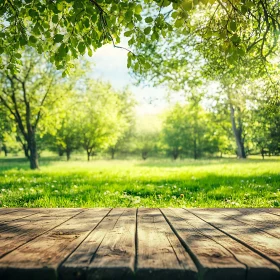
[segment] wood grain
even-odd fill
[[[62,279],[89,279],[112,279],[113,276],[120,275],[124,276],[130,273],[133,268],[132,264],[134,260],[134,249],[135,212],[137,210],[131,209],[126,209],[116,208],[111,211],[97,226],[88,236],[84,241],[71,255],[62,265],[59,271],[59,274]],[[118,241],[124,242],[118,245]],[[111,267],[112,271],[108,268]],[[106,276],[108,272],[108,277]]]
[[[43,235],[22,246],[0,259],[0,278],[5,279],[38,279],[42,280],[46,279],[50,280],[57,279],[57,268],[81,243],[100,220],[108,213],[109,209],[90,209],[92,210],[83,211],[54,229]]]
[[[13,221],[6,224],[1,227],[0,238],[0,258],[24,244],[53,228],[59,225],[68,219],[81,212],[82,210],[73,209],[71,210],[63,210],[58,212],[52,209],[47,210],[42,210],[41,213],[36,214],[22,218],[23,219]]]
[[[137,235],[137,248],[138,246],[137,255],[137,279],[196,279],[197,275],[197,271],[196,267],[188,253],[185,250],[176,236],[175,236],[170,227],[159,210],[160,209],[148,209],[140,208],[138,212]]]
[[[229,211],[221,209],[217,211],[209,209],[192,209],[188,211],[194,213],[205,220],[224,232],[231,237],[234,238],[243,244],[254,250],[280,267],[280,239],[274,237],[268,234],[257,228],[251,226],[245,223],[232,219],[225,214]]]
[[[13,208],[1,208],[0,206],[0,216],[3,215],[13,212],[19,211],[19,209]]]
[[[168,221],[187,249],[187,250],[191,251],[198,267],[200,276],[204,279],[224,279],[228,277],[227,279],[246,279],[246,266],[237,260],[232,253],[214,240],[206,235],[200,230],[198,225],[192,220],[193,224],[189,221],[190,215],[183,209],[162,209],[162,211]]]
[[[223,211],[223,215],[224,214],[228,216],[232,219],[235,219],[250,225],[254,227],[256,227],[269,234],[277,238],[280,238],[280,216],[278,217],[269,213],[268,213],[254,209],[242,208],[244,209],[230,209],[227,211]]]
[[[40,210],[39,209],[35,209],[31,208],[29,209],[27,208],[23,208],[22,210],[16,211],[12,211],[7,213],[3,215],[0,215],[0,225],[7,224],[5,223],[9,222],[33,215],[40,212]]]
[[[112,230],[108,232],[106,236],[103,240],[96,253],[93,257],[93,261],[89,265],[88,275],[87,279],[131,279],[134,273],[135,254],[136,252],[135,244],[136,224],[136,209],[122,209],[124,210],[121,216],[117,220]]]
[[[197,228],[198,231],[209,238],[212,239],[234,255],[237,260],[245,265],[247,270],[246,277],[247,280],[278,279],[280,276],[278,267],[269,261],[240,243],[230,237],[222,232],[218,230],[196,216],[186,209],[188,213],[184,216],[191,225]]]
[[[279,216],[280,216],[280,208],[262,208],[259,210],[266,212]]]

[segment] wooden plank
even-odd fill
[[[43,235],[22,246],[0,259],[0,279],[38,279],[42,280],[46,279],[50,280],[57,279],[57,268],[79,245],[87,236],[91,231],[109,211],[109,209],[90,209],[79,214],[68,220],[59,226]]]
[[[237,220],[258,228],[277,238],[280,238],[280,217],[271,214],[266,212],[260,211],[257,209],[252,209],[244,208],[240,209],[230,209],[224,213],[232,219],[236,219]]]
[[[33,215],[40,212],[42,210],[30,208],[23,208],[18,211],[14,211],[6,214],[4,215],[0,215],[0,225],[4,224],[8,222],[16,220]]]
[[[84,241],[61,266],[59,270],[60,279],[76,279],[77,274],[82,279],[120,279],[131,278],[134,269],[135,251],[135,240],[136,218],[136,209],[116,209],[112,210],[90,234]]]
[[[270,213],[274,215],[280,216],[280,208],[262,208],[259,210]]]
[[[131,279],[134,273],[135,253],[136,252],[135,247],[136,221],[136,209],[126,209],[122,214],[115,224],[113,230],[108,232],[106,236],[103,240],[94,257],[92,262],[90,263],[88,273],[88,279]]]
[[[247,270],[247,280],[252,279],[252,280],[271,279],[280,279],[280,276],[278,267],[266,259],[249,249],[245,246],[215,228],[188,211],[183,217],[194,227],[202,234],[213,240],[222,246],[227,250],[231,252],[238,261],[246,266]]]
[[[45,209],[40,213],[29,216],[16,221],[13,221],[2,226],[0,234],[0,258],[24,244],[53,228],[59,225],[65,221],[83,211],[81,209],[77,209],[67,210],[61,209],[59,211],[52,209]]]
[[[137,269],[136,273],[137,279],[197,279],[197,269],[191,258],[176,236],[164,218],[159,209],[148,209],[140,208],[138,212],[137,227],[137,260],[136,265]]]
[[[14,212],[19,211],[19,209],[15,208],[1,208],[0,206],[0,216],[3,215]]]
[[[271,261],[279,267],[280,267],[280,239],[274,237],[268,234],[257,228],[251,226],[245,223],[232,219],[225,214],[229,210],[219,209],[219,211],[210,209],[188,209],[193,213],[225,233],[243,244]]]
[[[234,255],[214,240],[203,233],[198,227],[191,224],[188,219],[190,215],[183,209],[161,209],[164,215],[176,234],[177,234],[181,241],[190,253],[195,261],[197,266],[199,269],[199,277],[205,279],[246,279],[246,266],[235,259]]]

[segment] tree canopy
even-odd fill
[[[128,53],[128,68],[132,65],[135,70],[140,72],[150,67],[150,63],[146,57],[137,52],[138,47],[150,41],[157,41],[161,38],[165,38],[172,31],[178,29],[184,33],[194,35],[197,42],[206,39],[214,42],[218,48],[223,48],[229,61],[233,61],[235,57],[251,52],[254,57],[260,57],[265,60],[277,49],[280,23],[279,18],[279,12],[280,4],[278,0],[160,0],[124,0],[120,1],[106,0],[59,0],[53,1],[41,0],[9,0],[0,2],[0,53],[8,54],[10,58],[7,68],[11,71],[16,71],[21,58],[21,49],[26,46],[34,47],[39,53],[47,53],[50,60],[55,64],[58,69],[64,69],[64,74],[68,73],[69,69],[73,67],[72,60],[86,53],[91,56],[93,51],[110,42],[116,47],[121,41],[122,34],[128,38],[128,45],[135,50],[135,54],[130,51]]]

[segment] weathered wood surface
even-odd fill
[[[158,209],[141,208],[137,209],[128,208],[60,209],[38,209],[12,208],[8,209],[0,208],[0,279],[31,279],[50,280],[61,279],[65,280],[84,279],[191,279],[280,279],[280,209],[184,209],[180,208]]]

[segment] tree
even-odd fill
[[[58,89],[58,80],[60,76],[51,64],[46,62],[44,58],[29,50],[21,54],[23,64],[20,69],[20,72],[12,75],[3,69],[0,72],[0,78],[2,86],[0,93],[0,103],[7,111],[17,128],[17,139],[21,144],[24,151],[25,155],[29,160],[31,169],[35,169],[39,168],[38,159],[37,143],[36,139],[37,133],[43,134],[49,130],[54,129],[56,121],[59,116],[58,103],[62,101],[65,91],[62,90],[63,86],[63,82],[60,77],[60,84]]]
[[[64,105],[64,110],[65,114],[61,119],[61,123],[55,134],[50,139],[51,144],[52,148],[59,152],[60,155],[66,154],[67,161],[69,161],[71,156],[72,152],[80,147],[81,140],[80,131],[80,117],[81,115],[79,111],[79,104],[81,107],[81,104],[74,103],[76,98],[72,98],[75,100],[71,100]]]
[[[90,160],[90,156],[94,154],[101,149],[108,149],[109,146],[114,146],[123,132],[123,128],[129,125],[122,114],[123,104],[121,103],[120,94],[112,89],[110,84],[98,81],[87,80],[85,84],[84,93],[80,93],[80,101],[84,107],[80,108],[79,127],[80,125],[79,131],[81,139],[81,145],[87,153],[88,162]]]
[[[141,154],[142,159],[145,160],[149,157],[156,153],[159,145],[160,135],[160,131],[162,126],[162,122],[158,116],[156,115],[146,115],[142,116],[138,116],[136,123],[134,134],[132,141],[134,145],[133,149],[137,154]]]
[[[279,94],[279,87],[271,87],[267,88],[267,82],[264,87],[258,86],[259,91],[267,91],[266,95],[261,95],[259,101],[253,109],[252,107],[252,123],[253,121],[252,130],[252,141],[255,145],[257,150],[261,155],[264,160],[265,155],[271,155],[273,154],[278,155],[280,151],[280,122],[279,101],[274,103],[273,100],[268,100]]]
[[[118,137],[116,142],[109,145],[108,151],[109,151],[111,155],[111,159],[114,159],[115,157],[116,152],[128,149],[128,146],[131,139],[133,135],[133,130],[135,127],[135,108],[136,102],[131,92],[127,89],[123,90],[125,91],[120,91],[118,94],[120,115],[122,116],[123,121],[123,125],[117,125],[115,128],[119,130],[119,137]]]
[[[173,109],[169,111],[165,119],[163,126],[162,135],[163,133],[163,143],[167,145],[166,150],[172,154],[174,160],[176,160],[180,155],[183,151],[184,144],[187,140],[186,137],[190,136],[186,132],[185,126],[187,125],[186,121],[184,118],[184,112],[182,107],[178,104],[176,105],[175,105]]]
[[[167,151],[170,152],[175,160],[181,155],[185,154],[196,159],[207,153],[209,154],[213,154],[219,150],[218,144],[219,144],[217,136],[213,130],[211,123],[209,125],[210,118],[208,114],[197,104],[180,105],[176,104],[168,113],[164,122],[163,131],[163,140],[167,147]]]

